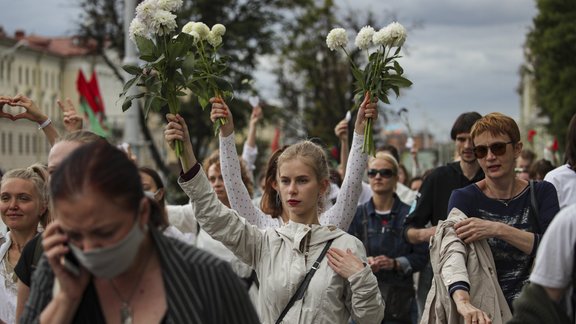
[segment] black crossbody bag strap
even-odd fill
[[[280,324],[287,313],[296,301],[302,299],[304,295],[311,280],[319,266],[327,251],[331,245],[334,239],[330,239],[325,245],[321,253],[317,259],[314,263],[312,267],[303,279],[295,293],[293,294],[288,303],[283,310],[276,322],[276,324]]]
[[[537,234],[542,234],[539,224],[538,217],[539,211],[537,202],[535,194],[534,184],[534,180],[529,180],[530,192],[530,206],[532,210],[529,213],[529,220],[533,228]]]

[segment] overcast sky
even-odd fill
[[[380,18],[380,26],[372,26],[378,29],[390,23],[385,18],[394,13],[400,22],[408,26],[415,22],[421,22],[422,26],[411,31],[406,42],[407,54],[400,62],[409,78],[414,84],[411,90],[405,92],[399,100],[392,100],[391,109],[408,108],[412,127],[417,130],[427,129],[436,135],[438,140],[447,140],[452,123],[459,114],[466,111],[477,111],[482,114],[498,111],[517,118],[519,114],[519,97],[516,91],[519,81],[518,70],[523,61],[522,45],[536,13],[534,0],[336,0],[343,10],[371,10],[376,18]],[[70,35],[73,29],[73,22],[79,13],[72,0],[0,0],[2,4],[0,12],[0,23],[8,33],[13,33],[15,29],[22,28],[28,33],[50,36]],[[262,80],[256,82],[265,91],[274,91],[264,73],[259,73]]]

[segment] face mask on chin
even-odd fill
[[[111,279],[123,273],[132,265],[141,244],[144,238],[147,227],[143,231],[140,227],[140,223],[136,220],[132,228],[124,238],[114,245],[102,248],[98,248],[85,252],[72,244],[69,244],[70,249],[79,262],[83,266],[91,273],[98,278]]]

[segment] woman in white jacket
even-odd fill
[[[332,240],[332,247],[317,268],[317,274],[312,278],[303,298],[296,301],[284,317],[285,323],[347,323],[350,316],[358,323],[378,323],[383,319],[384,307],[378,288],[376,279],[368,266],[359,259],[366,260],[364,247],[358,239],[332,226],[320,226],[318,219],[318,209],[329,183],[326,156],[320,147],[308,141],[295,144],[284,151],[278,160],[277,190],[280,198],[287,207],[290,219],[287,225],[279,228],[262,230],[250,224],[235,211],[227,208],[218,200],[194,155],[185,122],[181,117],[168,114],[169,123],[165,132],[166,139],[171,145],[175,139],[184,141],[184,152],[181,160],[184,172],[178,182],[190,198],[196,209],[197,220],[203,229],[230,249],[242,260],[254,268],[260,280],[259,311],[263,323],[275,323],[302,280],[320,254],[328,241]],[[372,116],[363,113],[368,102],[364,102],[359,115],[366,119]]]
[[[259,209],[253,204],[251,196],[242,181],[240,163],[236,149],[233,118],[230,110],[226,104],[215,102],[212,107],[211,118],[213,122],[221,117],[227,121],[220,129],[219,143],[221,169],[225,187],[231,207],[239,212],[248,222],[261,228],[280,227],[289,221],[288,213],[282,204],[278,204],[277,195],[274,185],[276,174],[276,159],[279,154],[279,150],[271,155],[265,170],[266,182]],[[344,178],[334,205],[322,211],[319,218],[321,225],[334,225],[342,230],[347,231],[354,217],[359,198],[362,191],[362,179],[367,163],[367,154],[362,153],[364,126],[363,122],[364,118],[356,118],[352,144]],[[369,105],[366,110],[373,118],[377,118],[377,112],[376,105]],[[357,114],[365,114],[364,110]]]

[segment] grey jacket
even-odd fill
[[[438,323],[449,324],[464,323],[464,319],[457,311],[456,306],[448,292],[448,288],[453,282],[464,281],[470,285],[470,301],[473,306],[487,313],[494,324],[504,323],[511,319],[512,315],[498,282],[493,257],[489,246],[486,240],[477,241],[467,245],[457,237],[453,227],[456,223],[468,217],[457,208],[453,208],[445,221],[440,221],[437,226],[435,235],[430,240],[430,259],[434,274],[434,278],[427,299],[421,323]]]
[[[259,300],[259,312],[263,323],[274,323],[305,275],[319,255],[327,241],[333,239],[332,247],[343,249],[349,248],[361,259],[366,260],[364,247],[358,239],[333,226],[308,225],[291,222],[280,228],[263,230],[251,225],[235,211],[226,207],[218,200],[209,183],[204,172],[200,170],[190,181],[183,182],[180,178],[180,185],[190,198],[196,211],[196,217],[202,229],[229,248],[238,258],[254,268],[260,281]],[[350,316],[358,323],[380,323],[384,315],[384,304],[379,291],[377,281],[368,266],[346,280],[333,271],[328,265],[326,256],[322,261],[303,298],[294,304],[284,319],[284,323],[347,323]],[[308,257],[300,250],[301,242],[308,233],[311,232]]]

